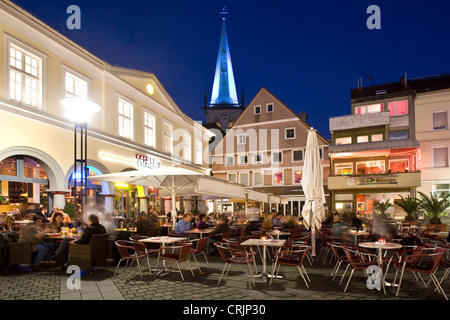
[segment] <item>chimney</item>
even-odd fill
[[[308,116],[306,111],[300,111],[298,114],[299,118],[306,122],[307,122]]]

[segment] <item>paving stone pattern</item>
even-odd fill
[[[382,291],[368,289],[363,271],[356,270],[346,293],[343,292],[346,280],[340,285],[340,276],[332,281],[331,273],[335,262],[328,263],[324,266],[322,261],[316,261],[311,265],[306,261],[305,266],[311,279],[310,288],[306,287],[296,268],[284,266],[279,270],[284,279],[274,279],[271,286],[260,278],[255,280],[256,287],[252,287],[246,265],[233,265],[228,273],[222,280],[221,284],[217,285],[224,264],[218,255],[208,256],[209,264],[200,258],[199,262],[203,272],[199,273],[198,269],[194,270],[194,277],[189,271],[186,264],[182,264],[184,283],[178,273],[171,273],[156,277],[143,267],[143,277],[139,276],[136,264],[131,267],[121,267],[113,279],[115,267],[111,264],[104,268],[98,268],[93,273],[83,272],[80,289],[69,289],[67,283],[69,274],[63,271],[57,272],[48,270],[25,272],[13,268],[0,273],[0,300],[362,300],[444,300],[443,296],[436,292],[431,282],[426,289],[421,281],[416,281],[411,273],[406,272],[399,296],[395,296],[396,289],[387,287],[385,296]],[[443,283],[444,290],[450,296],[450,279]],[[390,270],[388,280],[394,279],[394,271]],[[151,257],[151,267],[155,266],[156,258]],[[439,270],[437,274],[439,279],[445,270]],[[258,264],[259,272],[263,268]],[[191,266],[196,266],[192,259]],[[430,279],[425,277],[426,282]]]

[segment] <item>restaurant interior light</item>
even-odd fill
[[[128,188],[128,184],[124,183],[116,183],[116,185],[115,183],[116,187],[121,188]]]

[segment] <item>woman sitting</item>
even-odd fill
[[[54,216],[53,217],[53,221],[48,224],[48,228],[51,229],[51,232],[60,233],[61,231],[61,227],[67,227],[67,225],[63,222],[64,218],[61,212],[55,212]]]

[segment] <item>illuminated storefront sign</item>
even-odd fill
[[[375,167],[379,167],[377,168],[383,169],[382,166],[381,161],[369,161],[371,162],[366,162],[366,167],[370,168]]]
[[[384,184],[398,184],[397,178],[388,177],[386,178],[381,178],[376,177],[378,178],[361,178],[357,179],[358,183],[358,185],[365,185]]]
[[[149,169],[156,169],[161,167],[161,163],[159,161],[152,158],[150,158],[146,156],[136,154],[136,165],[139,167]]]

